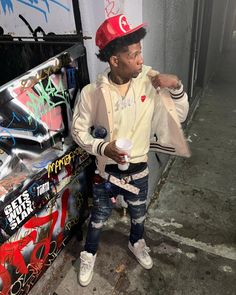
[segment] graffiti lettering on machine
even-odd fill
[[[46,204],[48,201],[49,200],[54,196],[53,185],[51,185],[49,181],[45,182],[44,178],[41,178],[31,183],[27,188],[28,191],[30,195],[31,200],[33,205],[31,206],[35,209],[33,210],[36,211]]]
[[[37,187],[37,196],[40,196],[45,193],[49,191],[50,188],[49,183],[50,182],[45,182],[47,183],[41,184],[41,185]]]
[[[51,173],[55,172],[53,173],[57,174],[64,166],[67,166],[71,164],[71,166],[75,166],[76,165],[76,161],[78,162],[77,165],[81,165],[84,161],[88,159],[89,156],[88,153],[83,150],[79,147],[78,146],[75,150],[71,151],[62,157],[56,160],[56,161],[49,164],[47,169],[48,171],[48,178],[50,178]]]
[[[19,196],[4,208],[4,212],[5,214],[11,230],[13,230],[23,222],[33,211],[32,202],[31,202],[29,194],[27,190],[26,190]]]
[[[76,208],[74,194],[68,187],[60,195],[60,197],[56,196],[56,200],[53,206],[49,208],[45,207],[33,216],[6,242],[0,246],[0,295],[26,295],[43,272],[53,261],[59,253],[61,248],[64,247],[67,240],[68,239],[67,224],[72,224],[74,220],[78,220],[79,209]]]

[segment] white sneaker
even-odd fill
[[[149,251],[150,253],[150,248],[146,246],[145,240],[143,239],[139,239],[132,247],[132,245],[129,241],[128,247],[132,253],[133,253],[140,264],[146,269],[151,269],[153,265],[153,263],[152,259],[148,253]]]
[[[79,278],[79,282],[81,285],[82,286],[86,286],[90,283],[92,279],[93,273],[94,264],[96,259],[96,254],[94,255],[91,253],[86,252],[88,251],[82,251],[80,254],[80,265]]]

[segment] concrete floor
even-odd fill
[[[187,130],[188,137],[192,152],[192,157],[188,159],[180,158],[173,159],[168,171],[164,175],[161,188],[149,206],[145,237],[148,245],[152,248],[151,254],[154,260],[154,266],[152,270],[146,271],[137,263],[127,248],[129,228],[129,222],[127,217],[121,217],[118,211],[114,211],[113,216],[105,226],[95,267],[94,277],[90,285],[84,288],[77,283],[77,274],[79,263],[78,257],[82,247],[82,243],[73,238],[48,270],[33,288],[30,295],[72,295],[76,294],[87,295],[107,295],[126,294],[141,295],[145,294],[166,295],[236,295],[236,289],[236,151],[236,55],[226,55],[217,74],[211,81],[200,100],[200,104]]]

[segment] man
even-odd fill
[[[80,284],[84,286],[88,285],[92,279],[93,269],[99,242],[102,226],[112,212],[112,197],[122,194],[128,205],[129,214],[131,219],[131,226],[128,247],[142,266],[146,269],[151,269],[154,264],[149,254],[149,250],[143,238],[148,184],[147,154],[150,146],[150,138],[152,138],[151,148],[163,152],[185,156],[189,156],[189,151],[183,135],[180,122],[185,120],[188,112],[188,99],[180,80],[174,75],[159,74],[150,67],[143,65],[143,61],[140,41],[145,37],[146,31],[143,24],[132,29],[124,15],[117,15],[104,21],[96,32],[96,44],[99,48],[98,58],[102,61],[109,63],[109,67],[104,73],[99,75],[95,82],[84,87],[74,111],[72,133],[74,139],[83,149],[96,156],[97,166],[101,179],[93,185],[93,206],[84,251],[81,252],[81,261],[79,277]],[[130,164],[127,170],[123,171],[119,169],[117,164],[124,164],[127,159],[127,153],[119,151],[116,146],[117,138],[125,138],[132,141],[132,148],[129,160]],[[101,126],[107,130],[106,138],[94,138],[91,134],[91,128]]]

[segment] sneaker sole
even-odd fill
[[[128,247],[131,252],[136,259],[142,267],[148,270],[152,268],[153,266],[153,260],[152,263],[150,265],[146,265],[141,262],[133,252],[132,249],[131,249],[129,244],[128,243]]]
[[[79,282],[82,287],[87,287],[85,286],[89,285],[90,281],[91,282],[93,275],[93,271],[87,281],[82,281],[79,277]]]

